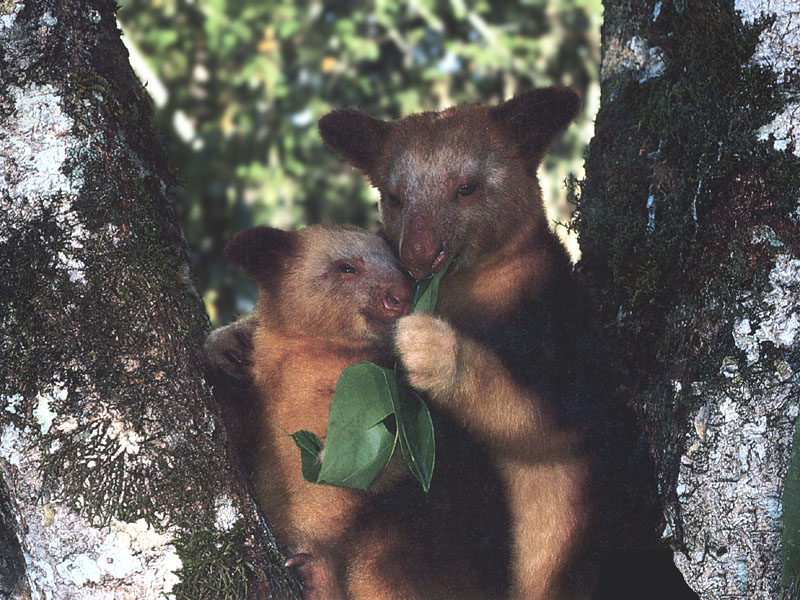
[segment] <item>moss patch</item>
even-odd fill
[[[258,592],[267,579],[273,579],[279,583],[277,591],[282,592],[281,597],[299,597],[300,587],[295,581],[288,582],[282,577],[272,577],[278,573],[265,573],[257,570],[253,563],[240,549],[249,547],[256,552],[266,550],[253,547],[245,528],[239,523],[228,532],[205,529],[194,532],[176,542],[176,548],[184,566],[177,572],[182,581],[173,591],[177,600],[239,600],[262,597]]]
[[[239,600],[248,597],[248,583],[251,567],[245,560],[240,550],[245,540],[245,530],[237,525],[230,533],[222,534],[213,530],[196,531],[189,536],[176,542],[176,547],[184,567],[177,572],[182,580],[173,592],[177,600]]]
[[[60,502],[99,526],[113,519],[130,522],[143,518],[156,529],[178,532],[186,581],[179,587],[184,598],[252,598],[298,596],[245,489],[227,459],[224,435],[216,424],[210,391],[201,378],[199,357],[208,322],[188,270],[188,254],[169,191],[175,180],[162,146],[152,129],[150,103],[131,70],[115,24],[113,2],[67,3],[41,0],[28,2],[15,21],[14,40],[0,48],[0,94],[12,86],[28,91],[34,86],[51,88],[72,129],[61,174],[73,184],[69,195],[43,194],[38,198],[1,198],[27,215],[17,220],[11,210],[0,215],[0,364],[14,367],[0,370],[0,395],[16,399],[15,415],[0,408],[0,425],[12,421],[19,429],[29,426],[41,456],[42,496],[47,502]],[[215,532],[215,500],[227,497],[241,519],[231,532]],[[40,394],[49,394],[48,409],[53,415],[52,427],[42,433],[31,415]],[[2,111],[14,115],[13,96],[4,94]],[[51,12],[55,25],[39,27],[43,13]],[[89,8],[102,18],[88,19]]]
[[[792,214],[800,194],[800,163],[790,151],[773,151],[771,141],[757,141],[756,130],[770,122],[787,102],[788,90],[780,88],[775,72],[751,62],[760,34],[768,22],[743,25],[729,2],[691,1],[681,5],[665,3],[650,33],[650,44],[663,50],[666,68],[660,76],[641,82],[630,79],[621,85],[614,100],[604,99],[587,162],[588,179],[579,185],[577,226],[583,253],[583,267],[593,282],[605,329],[616,363],[617,390],[636,408],[653,447],[666,449],[654,457],[660,482],[668,489],[674,488],[686,416],[693,401],[691,382],[714,383],[724,356],[738,356],[740,371],[746,376],[754,374],[734,345],[730,330],[733,318],[744,316],[743,300],[766,288],[768,274],[778,252],[800,249]],[[784,250],[769,243],[753,245],[753,229],[767,224]]]

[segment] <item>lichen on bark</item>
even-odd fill
[[[229,599],[246,587],[250,597],[293,597],[299,589],[286,574],[268,531],[227,456],[227,442],[200,371],[199,357],[208,322],[189,273],[188,253],[169,194],[175,180],[152,128],[150,104],[127,63],[114,18],[115,3],[104,0],[81,3],[32,0],[4,3],[0,9],[0,208],[0,364],[10,367],[0,369],[0,466],[9,495],[11,527],[19,537],[31,597],[76,599],[106,593],[118,598],[204,597]],[[194,541],[200,533],[213,536],[213,546],[228,551],[197,556]]]
[[[800,161],[762,134],[797,96],[796,83],[758,60],[762,33],[771,31],[776,20],[768,15],[744,22],[729,2],[698,1],[606,4],[601,108],[587,162],[587,177],[580,187],[578,227],[585,271],[595,285],[604,323],[616,355],[619,391],[637,411],[655,463],[664,520],[651,526],[678,550],[676,560],[690,585],[704,597],[773,597],[779,584],[780,501],[797,404],[796,384],[800,358],[793,346],[783,344],[796,310],[788,300],[777,301],[776,280],[800,254],[800,231],[796,213],[800,187]]]

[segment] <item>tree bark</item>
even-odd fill
[[[0,513],[4,525],[0,585],[4,597],[36,599],[298,598],[298,585],[287,576],[269,533],[230,459],[227,438],[202,375],[199,357],[208,322],[189,273],[187,250],[168,191],[175,181],[151,124],[151,110],[143,90],[131,71],[115,22],[114,1],[7,0],[0,3],[0,339]]]
[[[658,485],[655,501],[661,506],[662,522],[651,524],[651,531],[675,548],[675,563],[701,598],[777,598],[781,587],[782,496],[797,418],[800,320],[800,232],[797,202],[800,195],[800,162],[792,150],[800,148],[796,76],[800,14],[794,2],[688,0],[635,2],[606,0],[603,32],[602,99],[578,200],[583,269],[597,290],[597,300],[618,368],[617,388],[636,411],[649,445]]]

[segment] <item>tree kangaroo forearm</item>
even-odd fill
[[[529,440],[550,429],[540,401],[533,392],[520,386],[514,379],[506,367],[493,352],[474,340],[462,335],[458,335],[456,370],[452,387],[448,394],[448,399],[455,412],[466,425],[490,443],[504,444],[516,441]]]

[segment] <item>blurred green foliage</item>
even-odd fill
[[[222,247],[236,232],[256,224],[293,228],[317,221],[348,222],[373,228],[378,224],[377,196],[357,174],[324,147],[316,131],[316,120],[331,109],[352,105],[382,118],[396,118],[419,110],[438,110],[457,103],[495,103],[526,89],[557,83],[575,86],[587,100],[585,115],[556,148],[545,168],[555,173],[545,188],[558,189],[567,173],[580,170],[596,107],[602,0],[536,0],[486,2],[479,0],[373,0],[325,2],[313,0],[121,0],[119,18],[134,65],[154,100],[160,124],[184,184],[176,193],[184,226],[194,257],[195,273],[212,320],[219,325],[251,307],[254,291],[223,262]]]

